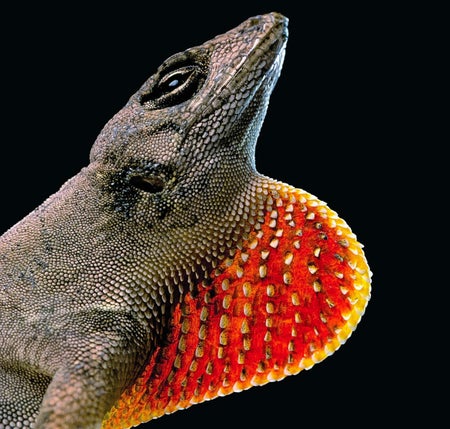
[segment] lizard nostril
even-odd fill
[[[157,193],[161,192],[164,188],[165,182],[161,177],[155,176],[146,177],[138,176],[134,176],[130,178],[130,184],[135,187],[143,191],[150,193]]]

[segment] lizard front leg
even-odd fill
[[[65,337],[62,343],[63,349],[55,350],[61,365],[55,372],[44,397],[36,423],[36,429],[51,429],[100,428],[103,417],[121,393],[135,378],[147,355],[149,335],[144,327],[129,314],[102,310],[92,310],[81,312],[70,318],[70,326],[65,327]]]

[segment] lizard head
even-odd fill
[[[275,13],[249,19],[230,31],[200,45],[169,57],[130,99],[127,104],[103,129],[91,151],[91,163],[101,163],[108,171],[105,182],[117,185],[111,191],[115,196],[113,203],[116,210],[131,216],[134,211],[147,210],[147,221],[155,225],[165,218],[169,225],[191,225],[208,211],[221,212],[249,180],[249,176],[255,172],[254,149],[266,111],[270,95],[281,71],[287,37],[287,19]]]

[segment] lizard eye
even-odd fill
[[[184,67],[184,68],[174,71],[162,77],[158,84],[159,90],[164,94],[165,94],[179,90],[184,86],[187,86],[189,83],[189,79],[191,78],[194,71],[193,67]]]
[[[146,104],[150,107],[158,109],[179,104],[191,98],[200,88],[204,81],[204,77],[199,66],[193,65],[188,65],[174,70],[171,70],[161,76],[149,93],[142,95],[140,101],[142,105]]]

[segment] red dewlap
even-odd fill
[[[351,334],[363,313],[370,295],[370,272],[360,245],[346,224],[323,203],[307,193],[280,184],[267,199],[264,222],[256,225],[232,257],[222,261],[211,275],[212,282],[208,285],[200,285],[197,296],[186,295],[173,314],[173,326],[167,346],[157,349],[142,375],[134,386],[126,391],[104,421],[104,428],[128,427],[203,401],[283,378],[309,368],[335,351]]]

